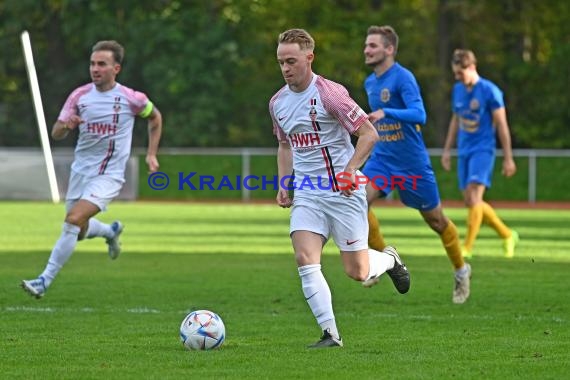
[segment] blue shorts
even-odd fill
[[[433,209],[440,204],[440,199],[437,182],[431,165],[427,165],[423,168],[415,169],[400,169],[390,168],[382,162],[377,160],[368,160],[361,171],[367,176],[369,181],[373,183],[373,187],[383,193],[381,197],[385,197],[395,189],[397,190],[401,200],[406,206],[422,211],[428,211]]]
[[[459,188],[464,191],[468,184],[473,183],[481,184],[488,188],[490,187],[492,178],[495,159],[495,155],[494,151],[481,151],[477,152],[474,152],[467,155],[462,155],[458,157],[458,176]]]

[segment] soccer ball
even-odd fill
[[[190,350],[208,350],[215,349],[221,346],[225,339],[225,327],[221,318],[214,312],[207,310],[198,310],[192,312],[185,317],[180,327],[180,337],[184,347]]]

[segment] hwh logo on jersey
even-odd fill
[[[117,132],[117,125],[113,124],[101,123],[88,123],[87,126],[87,133],[102,135],[115,135]]]
[[[290,145],[293,147],[303,147],[316,145],[320,144],[320,137],[318,133],[297,133],[295,134],[291,134],[288,136],[290,140]]]

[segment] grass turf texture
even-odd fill
[[[439,241],[414,210],[402,208],[376,209],[388,242],[397,245],[412,274],[412,288],[408,295],[398,295],[387,277],[370,290],[344,276],[337,250],[331,242],[326,246],[322,267],[331,287],[337,321],[346,346],[342,349],[308,350],[304,346],[317,340],[321,334],[302,295],[288,236],[288,211],[272,205],[226,205],[115,203],[100,218],[107,222],[120,218],[126,225],[122,238],[124,251],[118,261],[109,261],[103,239],[83,241],[42,300],[32,299],[19,288],[20,279],[33,277],[42,270],[60,230],[64,206],[41,203],[4,203],[0,205],[1,232],[0,239],[0,362],[2,377],[13,379],[114,378],[228,378],[251,379],[273,378],[294,379],[350,378],[462,378],[469,379],[492,378],[558,379],[566,377],[570,337],[568,294],[570,211],[499,210],[500,215],[521,234],[521,243],[513,260],[503,259],[500,242],[488,227],[483,227],[474,249],[472,295],[465,305],[451,304],[452,270]],[[228,337],[220,350],[209,352],[185,352],[178,338],[178,327],[188,311],[204,308],[217,312],[225,322]],[[453,218],[464,236],[466,210],[449,208],[446,213]]]

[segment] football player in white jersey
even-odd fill
[[[368,226],[365,187],[359,185],[363,176],[358,169],[366,160],[378,138],[378,134],[368,119],[367,115],[350,96],[343,86],[313,73],[314,40],[304,29],[291,29],[280,34],[278,40],[277,59],[286,84],[270,99],[269,108],[274,132],[278,140],[278,174],[281,185],[276,198],[278,205],[286,208],[291,207],[290,234],[304,294],[310,308],[323,332],[321,339],[308,347],[314,348],[343,346],[335,320],[330,289],[321,270],[321,257],[323,246],[331,235],[340,250],[345,272],[349,277],[369,287],[377,283],[381,274],[387,272],[399,293],[406,293],[410,286],[410,277],[407,269],[394,248],[389,246],[381,252],[369,249],[367,244]],[[350,134],[358,137],[355,148],[351,143]],[[294,188],[293,200],[289,195],[290,188]]]
[[[123,230],[123,223],[116,221],[110,225],[103,223],[94,217],[101,211],[105,211],[107,206],[119,193],[123,185],[125,168],[130,154],[134,120],[137,115],[148,119],[149,140],[146,161],[150,172],[158,171],[159,165],[156,157],[162,130],[162,117],[160,112],[144,93],[135,91],[116,82],[116,77],[120,72],[125,50],[117,41],[99,41],[93,46],[90,61],[90,74],[92,82],[77,88],[68,97],[51,132],[52,138],[58,140],[65,138],[71,130],[77,129],[79,134],[66,197],[66,215],[61,235],[54,246],[44,271],[35,279],[22,281],[22,288],[35,298],[41,298],[58,273],[71,256],[78,241],[85,238],[104,237],[108,246],[108,253],[111,259],[116,259],[121,251],[119,237]]]

